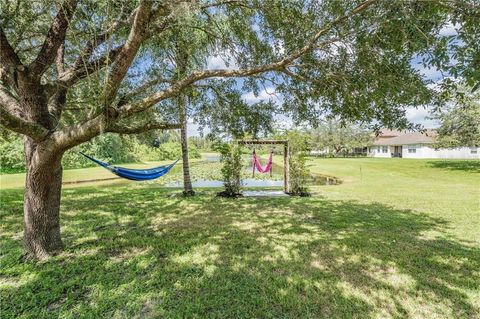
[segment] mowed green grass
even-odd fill
[[[319,172],[340,177],[345,183],[339,187],[323,187],[320,193],[331,199],[340,200],[354,200],[364,203],[380,203],[396,209],[407,209],[441,219],[448,223],[443,231],[462,239],[468,243],[480,246],[480,160],[427,160],[376,158],[340,159],[318,159],[311,162],[309,168],[314,172]]]
[[[315,196],[308,198],[244,198],[233,200],[217,198],[214,190],[200,190],[199,195],[192,198],[173,196],[179,192],[152,184],[129,183],[121,186],[68,188],[63,191],[62,210],[62,232],[66,248],[62,254],[42,263],[21,262],[22,189],[1,190],[1,253],[0,260],[1,318],[478,318],[480,314],[479,169],[479,163],[471,161],[420,161],[400,159],[318,159],[311,162],[311,171],[340,177],[344,184],[333,186],[318,186],[311,189]]]

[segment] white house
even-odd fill
[[[474,147],[462,147],[451,149],[434,149],[432,146],[436,134],[435,130],[428,130],[424,133],[416,132],[403,132],[399,131],[383,130],[377,137],[373,145],[368,148],[368,156],[375,157],[384,157],[388,158],[392,157],[415,158],[430,158],[473,159],[480,159],[480,148]]]

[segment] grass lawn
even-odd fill
[[[314,172],[321,172],[339,177],[344,180],[344,184],[339,187],[323,187],[320,192],[329,199],[340,200],[354,200],[364,203],[380,203],[396,209],[406,209],[426,214],[430,217],[442,219],[446,224],[441,233],[453,234],[452,239],[458,238],[463,239],[465,244],[473,244],[480,248],[480,161],[463,160],[431,160],[364,158],[356,159],[319,159],[312,162],[309,168]],[[429,232],[435,232],[434,228]]]
[[[293,318],[480,318],[480,161],[440,161],[393,159],[318,159],[311,162],[311,171],[340,177],[343,181],[342,185],[313,187],[314,196],[309,198],[247,198],[232,200],[216,198],[213,190],[201,190],[199,195],[192,198],[172,196],[173,191],[154,184],[127,183],[120,185],[64,188],[61,212],[65,252],[41,264],[21,262],[22,190],[1,188],[0,318]]]

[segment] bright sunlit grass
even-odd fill
[[[41,264],[21,262],[22,189],[1,190],[0,318],[293,318],[477,318],[480,314],[480,306],[479,173],[477,164],[447,163],[428,161],[358,159],[319,159],[312,162],[313,171],[340,177],[345,183],[335,186],[321,186],[313,188],[315,196],[308,198],[244,198],[232,200],[216,198],[213,190],[201,190],[197,197],[170,196],[177,191],[162,188],[156,184],[69,188],[64,190],[61,211],[65,252]]]

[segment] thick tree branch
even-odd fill
[[[113,49],[101,57],[91,62],[87,62],[96,48],[103,43],[120,27],[129,23],[133,23],[139,9],[138,6],[125,21],[118,20],[113,22],[104,33],[100,34],[89,41],[83,51],[79,56],[70,69],[66,70],[65,74],[61,77],[62,85],[68,87],[73,85],[79,80],[88,76],[106,66],[114,64],[118,60],[126,45],[129,45],[128,41],[124,44]],[[150,29],[141,36],[143,36],[142,41],[146,38],[163,31],[166,27],[166,21],[161,25],[155,28]],[[149,20],[154,20],[158,12],[150,14]],[[134,58],[136,52],[133,55]],[[121,78],[119,82],[121,84]],[[128,64],[127,71],[129,66]]]
[[[109,65],[114,61],[121,51],[124,45],[121,46],[114,48],[104,55],[96,59],[77,69],[72,69],[67,71],[60,77],[60,81],[59,85],[66,87],[69,87],[76,83],[79,80],[91,75],[96,72]]]
[[[132,23],[133,19],[135,16],[137,9],[134,9],[127,20],[117,20],[112,22],[112,23],[104,32],[97,35],[88,41],[85,47],[76,60],[72,66],[72,70],[76,70],[80,69],[83,65],[87,63],[95,49],[103,43],[112,36],[112,34],[122,26],[129,24],[127,23]],[[123,15],[124,11],[120,14]]]
[[[317,41],[320,37],[345,20],[354,15],[358,14],[366,9],[379,0],[367,0],[362,3],[346,14],[332,21],[322,28],[309,40],[305,46],[285,57],[279,61],[264,65],[245,69],[233,70],[209,70],[193,72],[190,76],[178,81],[170,87],[162,91],[153,94],[137,102],[122,106],[119,110],[119,117],[124,118],[145,110],[157,103],[165,99],[176,95],[186,87],[200,80],[216,77],[245,77],[271,71],[284,71],[286,67],[306,53],[318,47]]]
[[[66,128],[56,131],[52,133],[51,137],[57,147],[61,151],[63,151],[85,142],[105,131],[106,127],[106,119],[103,114],[93,119],[89,120],[85,122],[76,124]]]
[[[37,141],[41,141],[48,135],[49,131],[42,126],[32,122],[28,122],[23,120],[18,117],[11,114],[7,111],[0,104],[0,124],[6,128],[15,132],[26,135]]]
[[[0,124],[9,129],[18,133],[26,135],[30,137],[35,140],[41,140],[47,136],[49,132],[46,128],[38,124],[26,121],[20,117],[20,107],[15,99],[9,94],[3,90],[0,89]]]
[[[111,70],[108,75],[108,79],[106,83],[103,95],[103,102],[105,106],[109,105],[114,99],[122,81],[128,70],[134,58],[140,47],[147,29],[150,16],[151,7],[152,3],[149,1],[142,1],[137,9],[130,32],[128,36],[125,44],[121,49],[114,61],[112,65]]]
[[[21,107],[19,103],[16,98],[12,96],[9,92],[1,88],[0,89],[0,103],[4,108],[6,110],[12,114],[13,115],[17,116],[22,117]]]
[[[51,101],[49,104],[49,112],[59,120],[66,104],[66,101],[67,89],[63,87],[60,87],[54,94],[52,97]]]
[[[63,42],[59,47],[57,51],[57,54],[55,62],[56,62],[56,65],[58,76],[61,77],[65,71],[64,64],[64,62],[65,46]]]
[[[201,6],[200,8],[202,9],[206,9],[214,7],[216,7],[224,5],[235,5],[247,8],[253,9],[254,7],[247,5],[248,4],[244,1],[240,0],[232,0],[228,1],[222,1],[206,4]]]
[[[8,67],[12,68],[16,68],[16,66],[21,65],[23,65],[22,64],[18,56],[8,41],[4,32],[3,28],[0,26],[0,60],[2,61],[2,65],[4,62]]]
[[[109,125],[106,130],[108,132],[123,134],[136,134],[153,130],[159,129],[163,130],[174,129],[181,129],[181,123],[155,122],[150,122],[139,125],[133,126],[122,125],[116,124]]]
[[[35,60],[30,64],[29,68],[32,75],[39,76],[43,74],[48,67],[52,64],[55,59],[57,51],[60,46],[64,42],[67,29],[74,12],[77,4],[77,0],[65,0],[53,21],[40,51]]]
[[[145,83],[140,86],[134,90],[125,95],[124,99],[128,101],[132,98],[146,91],[150,88],[156,85],[164,83],[172,83],[172,80],[168,79],[161,78],[157,78],[157,79],[152,80]]]
[[[164,3],[152,10],[152,3],[148,0],[140,3],[139,7],[134,10],[135,14],[133,20],[132,26],[126,42],[116,58],[112,65],[111,72],[109,73],[103,96],[103,103],[106,107],[114,100],[121,83],[126,74],[142,43],[147,39],[164,31],[175,16],[182,13],[178,12],[182,9],[182,1],[175,1]],[[159,25],[155,26],[151,25],[160,17],[164,17],[163,22]]]
[[[237,4],[242,3],[242,1],[236,0],[230,0],[228,1],[223,1],[215,2],[207,4],[201,6],[203,9],[217,6],[224,5],[233,4]]]
[[[121,134],[135,134],[157,129],[179,129],[182,125],[178,123],[158,122],[151,122],[129,126],[108,121],[103,113],[102,115],[87,121],[52,133],[52,139],[54,140],[55,144],[59,150],[66,150],[87,141],[103,132],[109,132]]]
[[[15,87],[15,83],[14,78],[12,73],[7,71],[8,70],[4,66],[0,65],[0,83],[7,86],[11,88],[13,88]]]

